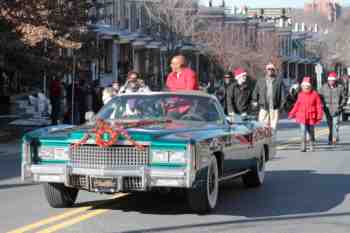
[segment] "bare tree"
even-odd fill
[[[269,38],[256,38],[257,34],[256,31],[251,33],[256,34],[252,37],[248,34],[242,35],[242,28],[248,26],[245,24],[231,26],[223,25],[225,24],[213,23],[207,30],[195,33],[195,41],[201,45],[202,45],[203,49],[214,61],[222,66],[226,70],[230,70],[235,67],[242,67],[246,69],[251,76],[256,77],[261,75],[267,62],[273,62],[277,67],[281,66],[279,55],[278,39],[275,33],[264,35]]]
[[[152,31],[156,32],[156,36],[166,47],[169,54],[173,54],[183,43],[189,42],[195,29],[200,23],[200,18],[198,15],[198,8],[197,1],[193,0],[160,0],[156,1],[144,0],[144,5],[152,21],[152,26],[156,28]]]
[[[348,14],[345,14],[338,20],[333,28],[329,30],[329,32],[326,36],[327,45],[328,45],[330,54],[332,51],[335,59],[347,65],[350,65],[350,38],[346,35],[349,35],[350,31],[350,13],[346,13]]]

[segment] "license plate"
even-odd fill
[[[93,180],[93,184],[94,188],[115,188],[117,187],[117,183],[113,179],[109,178],[96,178],[94,179]]]

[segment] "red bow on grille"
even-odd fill
[[[145,120],[136,122],[124,123],[120,123],[116,122],[111,124],[101,119],[97,119],[96,125],[92,130],[93,133],[95,133],[95,142],[98,146],[103,147],[109,147],[113,145],[117,142],[119,135],[122,135],[129,143],[135,147],[140,150],[144,150],[145,146],[136,142],[136,141],[132,139],[126,129],[129,128],[133,128],[151,125],[162,123],[170,123],[170,120],[165,121]],[[77,147],[81,145],[86,144],[90,137],[92,136],[88,133],[84,135],[82,140],[73,144],[73,147]],[[108,133],[110,137],[109,140],[104,140],[102,136]]]

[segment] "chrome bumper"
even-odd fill
[[[97,169],[75,168],[68,165],[31,165],[27,168],[33,175],[34,181],[39,182],[46,182],[63,183],[67,186],[75,187],[74,186],[71,181],[71,176],[79,176],[86,177],[86,179],[97,178],[110,178],[117,182],[116,188],[111,191],[127,191],[123,186],[123,179],[132,177],[140,179],[142,183],[140,190],[142,191],[150,189],[152,187],[170,187],[187,188],[191,187],[194,179],[194,176],[187,168],[179,169],[153,168],[141,167],[136,169],[120,168],[114,170],[110,169]],[[89,191],[101,191],[90,187]]]

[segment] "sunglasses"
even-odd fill
[[[270,68],[266,69],[269,71],[276,71],[274,69]]]

